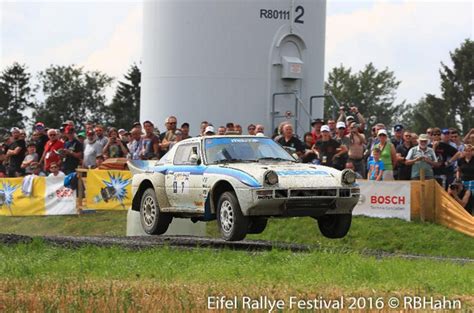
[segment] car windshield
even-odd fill
[[[205,145],[204,143],[207,162],[210,164],[237,162],[257,162],[263,160],[295,162],[295,159],[289,154],[278,144],[269,138],[236,137],[228,137],[211,138],[213,137],[205,139]]]

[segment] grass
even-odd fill
[[[292,296],[305,298],[359,295],[370,297],[381,297],[411,295],[423,295],[462,300],[464,308],[469,307],[474,308],[474,299],[472,292],[474,277],[474,264],[459,264],[429,260],[379,259],[362,256],[356,253],[318,252],[296,254],[286,251],[276,251],[253,253],[235,251],[191,250],[178,250],[170,248],[159,248],[133,252],[122,248],[85,247],[71,250],[46,244],[38,239],[31,243],[0,247],[0,310],[23,311],[32,308],[41,311],[89,311],[93,308],[110,311],[204,310],[208,295],[240,296],[245,295],[255,297],[266,295],[274,299]]]
[[[249,235],[247,239],[261,239],[277,241],[319,245],[324,248],[333,249],[348,249],[353,251],[374,250],[380,250],[388,252],[440,256],[474,258],[474,238],[465,235],[436,224],[416,222],[407,222],[397,219],[379,219],[358,216],[353,218],[351,229],[345,238],[336,240],[327,239],[321,235],[314,220],[310,218],[270,219],[267,228],[261,235]],[[40,235],[61,235],[84,236],[102,235],[115,236],[124,236],[126,231],[126,212],[99,212],[78,216],[21,217],[8,217],[0,216],[0,232],[35,236]],[[219,236],[215,221],[207,223],[208,234],[215,237]]]

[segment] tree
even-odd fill
[[[474,95],[474,41],[467,39],[460,45],[462,46],[449,54],[453,63],[453,68],[449,68],[446,64],[441,63],[440,78],[441,76],[441,89],[443,98],[446,106],[449,110],[451,114],[456,115],[460,123],[461,128],[463,132],[467,132],[470,128],[474,127],[474,105],[472,99]],[[455,123],[448,126],[456,125]]]
[[[73,120],[77,126],[83,125],[87,121],[92,121],[102,123],[107,120],[107,115],[105,89],[112,83],[112,78],[98,71],[84,71],[82,67],[77,67],[73,65],[67,66],[58,66],[52,65],[44,71],[40,72],[38,76],[39,82],[39,87],[44,95],[44,101],[35,106],[33,116],[36,121],[40,121],[51,127],[58,127],[66,120]]]
[[[434,96],[436,95],[428,94],[414,105],[408,105],[403,116],[404,124],[406,128],[417,133],[425,133],[427,128],[437,126],[437,127],[446,128],[455,124],[455,116],[443,109],[446,105],[444,99]]]
[[[128,71],[126,75],[124,75],[125,81],[119,81],[115,95],[109,108],[112,124],[119,128],[129,129],[134,122],[139,121],[140,95],[141,72],[137,65],[133,64]]]
[[[377,70],[371,62],[364,69],[357,73],[352,73],[351,68],[346,68],[342,65],[332,69],[325,84],[325,93],[332,93],[339,102],[347,107],[353,104],[358,107],[363,114],[374,122],[379,122],[390,125],[398,121],[397,117],[403,106],[404,102],[395,105],[396,95],[396,91],[401,82],[396,79],[394,73],[387,68],[381,71]],[[325,116],[332,116],[334,111],[338,115],[338,109],[334,105],[325,102]]]
[[[32,90],[30,86],[30,79],[31,75],[27,72],[26,66],[16,62],[11,66],[6,68],[0,75],[0,127],[9,128],[13,126],[23,128],[26,118],[24,114],[25,113],[25,109],[33,106],[32,97]]]

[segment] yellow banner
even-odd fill
[[[98,210],[126,210],[132,205],[132,191],[131,189],[132,175],[130,171],[105,170],[89,170],[87,173],[86,188],[86,196],[87,208]]]
[[[25,193],[23,192],[22,187],[24,178],[4,178],[0,179],[0,215],[7,216],[19,216],[42,215],[46,215],[45,204],[45,194],[46,186],[45,177],[35,177],[32,181],[30,186],[25,185]]]

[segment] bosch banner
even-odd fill
[[[363,215],[372,217],[389,218],[399,218],[405,220],[410,221],[410,207],[410,193],[411,189],[410,182],[401,181],[393,182],[358,181],[360,186],[361,194],[358,205],[354,208],[353,215]]]

